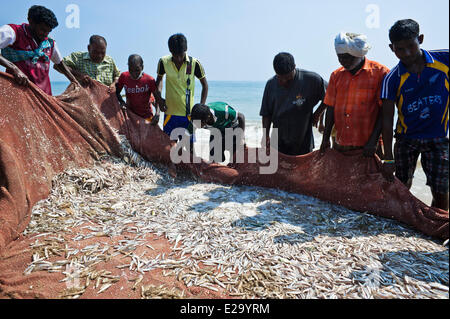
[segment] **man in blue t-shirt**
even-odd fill
[[[397,178],[410,189],[419,154],[421,157],[421,163],[433,196],[432,206],[448,211],[449,203],[449,187],[448,180],[449,170],[448,121],[449,91],[449,50],[427,51],[419,47],[423,43],[424,35],[420,34],[418,22],[410,19],[396,21],[389,31],[390,47],[401,62],[384,78],[381,94],[383,113],[383,129],[382,133],[385,152],[383,172],[388,180],[392,180],[394,171]],[[392,152],[393,120],[395,104],[398,110],[398,119],[395,134],[396,142],[394,148],[394,157]]]

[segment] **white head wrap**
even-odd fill
[[[341,32],[336,36],[335,41],[335,49],[337,54],[343,54],[347,53],[353,56],[358,57],[364,57],[368,52],[371,47],[367,42],[367,37],[362,34],[349,33]]]

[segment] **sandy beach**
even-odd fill
[[[273,189],[247,186],[230,186],[201,182],[182,174],[175,179],[170,178],[165,168],[146,162],[131,152],[124,161],[106,158],[90,169],[72,169],[55,178],[51,196],[34,207],[30,224],[24,233],[31,248],[41,258],[26,262],[26,273],[43,273],[42,278],[58,288],[49,294],[48,289],[36,287],[33,293],[52,298],[156,298],[255,298],[311,299],[320,298],[334,299],[399,298],[448,298],[448,249],[440,242],[423,235],[395,221],[363,213],[356,212],[309,197]],[[44,254],[43,247],[55,248],[64,255],[57,257],[52,253]],[[65,253],[60,250],[65,245]]]
[[[279,190],[252,186],[226,185],[204,182],[190,173],[180,172],[176,178],[169,176],[167,167],[148,162],[130,148],[126,139],[122,136],[123,158],[104,156],[91,167],[70,169],[53,177],[51,195],[34,205],[28,226],[19,239],[8,246],[8,255],[0,265],[0,272],[8,277],[2,284],[2,297],[49,298],[222,298],[338,299],[402,298],[448,299],[448,243],[425,235],[397,221],[362,212],[358,212],[311,197]],[[248,120],[245,140],[249,146],[258,146],[261,139],[260,121]],[[200,154],[207,152],[208,132],[203,129],[197,137]],[[320,143],[320,135],[315,132],[316,148]]]

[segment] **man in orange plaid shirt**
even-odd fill
[[[377,149],[377,145],[381,132],[381,104],[380,95],[382,82],[385,76],[390,70],[385,66],[377,62],[369,60],[365,57],[370,47],[367,42],[366,36],[359,34],[341,32],[335,39],[335,47],[338,59],[342,67],[334,71],[331,75],[324,101],[327,107],[325,128],[320,150],[323,154],[330,146],[330,136],[334,124],[336,131],[336,143],[333,147],[339,151],[345,151],[357,149],[363,149],[364,156],[370,157],[374,155]]]

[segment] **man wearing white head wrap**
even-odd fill
[[[380,92],[383,78],[390,70],[386,67],[365,57],[370,48],[365,35],[341,32],[335,37],[335,48],[338,59],[342,67],[334,71],[331,75],[324,102],[327,106],[326,120],[321,149],[321,153],[325,152],[330,146],[330,136],[334,126],[336,134],[334,148],[342,152],[350,150],[361,149],[364,156],[370,157],[374,156],[381,131]]]
[[[367,42],[367,38],[364,34],[348,33],[341,32],[336,36],[335,41],[335,49],[337,54],[343,54],[347,53],[353,56],[362,58],[366,55],[371,47]]]

